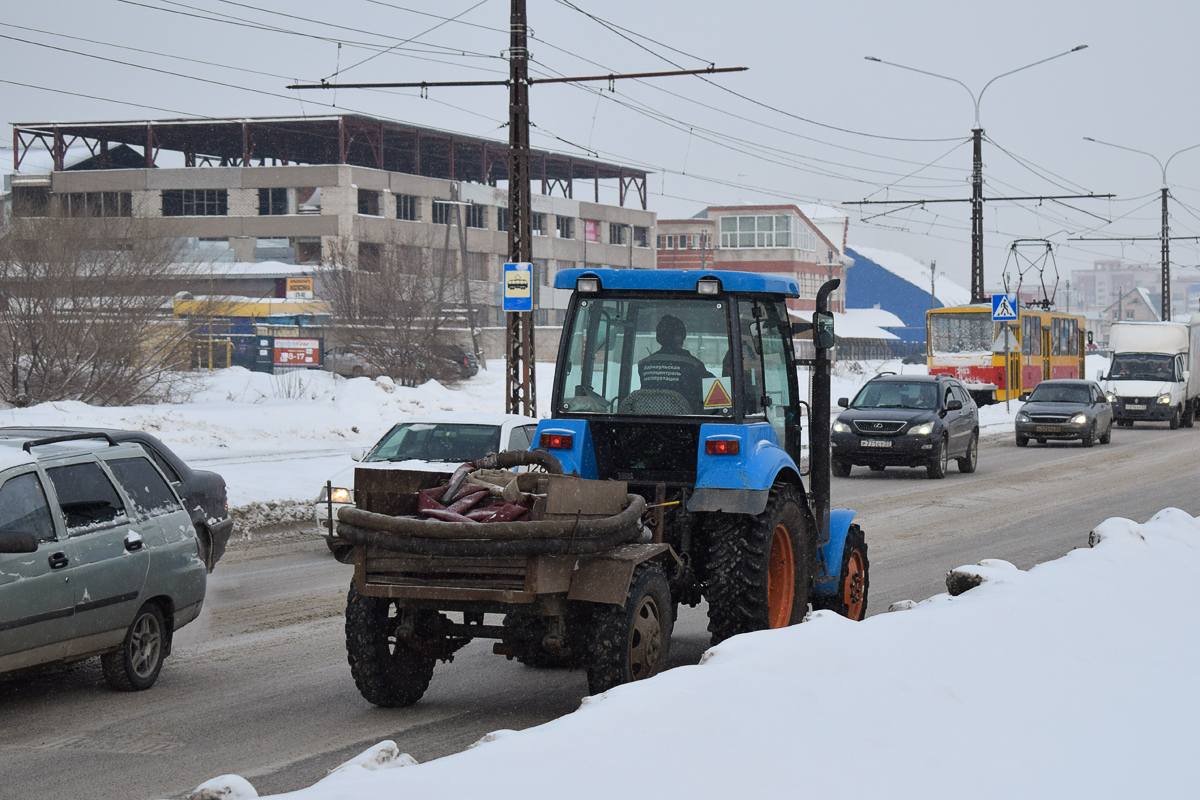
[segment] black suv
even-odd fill
[[[878,472],[888,466],[925,467],[930,478],[945,478],[950,458],[957,459],[959,472],[974,473],[977,461],[979,428],[977,407],[966,388],[957,379],[944,375],[897,375],[889,373],[872,378],[851,401],[842,397],[837,404],[846,409],[832,425],[832,474],[846,478],[854,465],[865,465]]]

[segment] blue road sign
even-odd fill
[[[1019,318],[1017,309],[1018,305],[1016,297],[1005,294],[992,294],[992,321],[1015,321]]]
[[[527,262],[504,263],[503,280],[503,311],[508,312],[528,312],[533,310],[533,287],[532,264]]]

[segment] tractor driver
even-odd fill
[[[713,377],[702,361],[682,347],[688,333],[682,320],[672,314],[665,314],[659,321],[656,328],[656,339],[661,348],[640,361],[638,367],[641,384],[640,388],[646,390],[667,390],[677,392],[691,405],[693,413],[699,413],[702,400],[702,378]]]

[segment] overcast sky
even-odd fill
[[[534,145],[650,169],[649,206],[662,218],[690,217],[708,204],[845,202],[865,198],[969,197],[974,106],[966,89],[954,83],[864,60],[870,56],[959,79],[976,93],[994,76],[1084,44],[1089,48],[995,81],[981,99],[986,195],[1115,193],[1118,199],[988,205],[985,212],[985,267],[989,286],[998,285],[1013,239],[1049,237],[1062,278],[1104,256],[1158,263],[1159,243],[1068,242],[1068,236],[1158,235],[1162,173],[1152,158],[1083,141],[1088,136],[1151,152],[1162,160],[1200,141],[1195,85],[1200,69],[1200,5],[1188,0],[1125,2],[1106,0],[755,2],[572,0],[579,8],[625,30],[621,35],[560,0],[529,0],[533,73],[573,75],[717,66],[746,66],[747,72],[708,78],[680,77],[606,84],[535,86],[530,90]],[[366,81],[501,79],[507,76],[508,0],[47,0],[35,3],[8,0],[0,29],[0,108],[6,123],[25,122],[319,114],[331,107],[506,140],[507,96],[504,88],[433,89],[426,100],[409,91],[288,92],[292,79]],[[969,285],[970,204],[937,204],[862,221],[883,208],[851,213],[850,242],[902,251]],[[1199,149],[1179,155],[1169,166],[1172,235],[1200,235],[1200,153]],[[1200,280],[1200,250],[1194,242],[1174,241],[1171,261]]]

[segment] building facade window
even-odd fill
[[[626,244],[626,226],[621,223],[609,223],[609,243],[615,245],[622,245]]]
[[[799,224],[799,219],[789,215],[746,215],[744,216],[727,216],[720,219],[721,240],[719,245],[723,248],[778,248],[785,247],[811,251],[815,249],[815,237],[811,230]]]
[[[486,228],[486,216],[485,218],[486,206],[473,204],[468,206],[464,207],[466,222],[466,226],[472,228]]]
[[[89,192],[87,193],[69,193],[62,195],[61,214],[74,218],[95,217],[132,217],[132,192]]]
[[[574,239],[574,218],[562,216],[556,216],[556,223],[557,237],[565,239]]]
[[[450,224],[452,220],[452,213],[453,205],[446,202],[440,202],[435,198],[432,204],[432,220],[434,224]]]
[[[363,215],[380,216],[380,192],[373,190],[363,189],[359,188],[357,193],[358,197],[358,214]]]
[[[322,261],[322,249],[320,240],[306,240],[298,239],[293,242],[297,264],[320,264]]]
[[[497,209],[497,231],[506,232],[509,230],[509,210],[502,207]]]
[[[42,217],[48,214],[50,202],[50,186],[12,186],[12,213],[14,217]]]
[[[227,189],[177,189],[162,191],[162,216],[226,216],[228,211]]]
[[[488,256],[486,253],[468,252],[464,254],[464,266],[468,280],[483,281],[487,279],[487,268]]]
[[[395,195],[396,205],[396,219],[416,221],[418,219],[417,208],[417,197],[412,195],[402,194]]]
[[[634,246],[639,247],[649,247],[649,228],[642,226],[633,226],[633,232]]]
[[[381,269],[382,263],[382,249],[380,243],[366,242],[359,242],[358,247],[358,267],[362,270],[369,272],[377,272]]]
[[[531,234],[537,236],[546,236],[546,213],[535,212],[531,214]]]
[[[596,220],[587,220],[583,220],[584,238],[585,242],[599,243],[600,239],[600,223]]]
[[[258,193],[258,212],[260,216],[284,215],[289,214],[287,188],[259,188]]]

